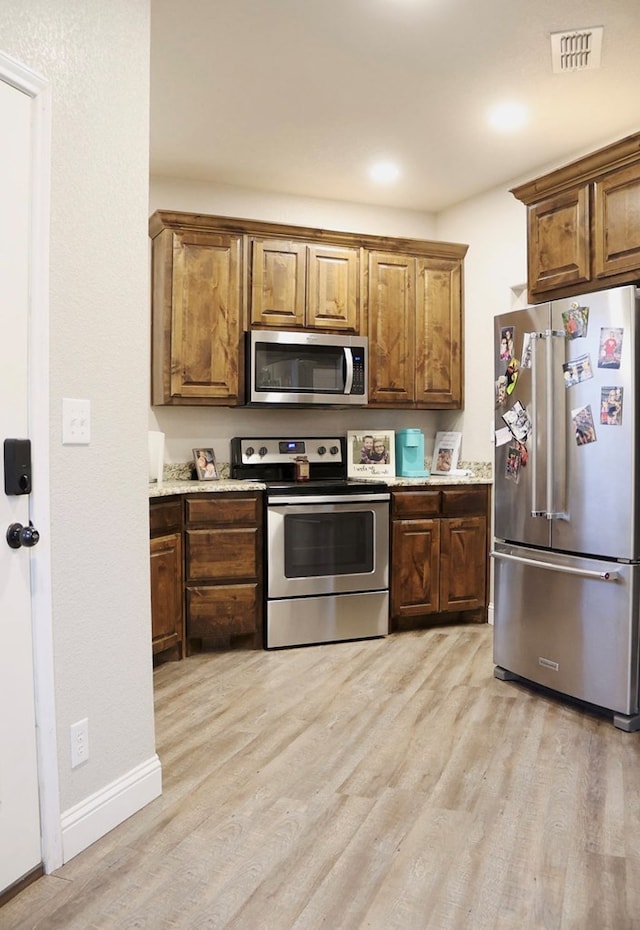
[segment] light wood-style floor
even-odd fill
[[[1,930],[143,930],[215,930],[531,930],[633,930],[640,927],[640,735],[617,731],[609,720],[492,677],[491,628],[485,625],[399,633],[387,639],[272,652],[234,652],[194,656],[156,669],[157,743],[164,774],[164,795],[55,873],[34,883],[0,911]]]

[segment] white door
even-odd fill
[[[35,720],[34,669],[31,611],[31,560],[36,557],[37,549],[9,547],[5,537],[9,525],[17,522],[28,526],[30,514],[29,495],[11,496],[5,494],[4,479],[0,488],[0,748],[0,893],[38,866],[42,861]],[[0,121],[4,142],[0,148],[0,362],[0,438],[28,438],[28,370],[30,245],[31,239],[32,98],[0,80]]]

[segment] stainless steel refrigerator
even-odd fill
[[[495,385],[494,657],[496,678],[522,678],[612,712],[615,725],[630,732],[640,729],[639,684],[639,586],[640,536],[638,513],[638,380],[640,376],[640,296],[633,285],[524,308],[495,318]]]

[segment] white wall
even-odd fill
[[[165,461],[184,463],[192,458],[192,449],[198,446],[213,447],[219,462],[229,462],[229,441],[232,436],[271,435],[296,431],[303,435],[328,432],[343,434],[349,429],[400,429],[417,426],[425,432],[425,451],[430,454],[437,429],[448,429],[453,419],[452,414],[427,411],[338,411],[322,410],[313,412],[313,425],[310,432],[308,411],[257,410],[225,407],[183,408],[154,407],[150,410],[149,429],[164,431],[166,438]],[[261,220],[367,234],[427,239],[443,238],[437,235],[434,215],[412,211],[276,195],[226,186],[152,177],[150,184],[150,213],[157,209],[177,210]],[[462,456],[468,459],[466,444],[463,440]]]
[[[438,238],[465,241],[470,245],[465,261],[465,364],[466,404],[458,419],[458,428],[462,429],[467,459],[490,462],[493,458],[492,427],[494,418],[493,365],[494,354],[493,317],[512,308],[513,302],[512,289],[526,284],[526,208],[509,193],[510,184],[506,182],[503,186],[444,211],[438,217],[437,228]]]
[[[152,758],[155,752],[150,632],[147,471],[148,367],[148,174],[149,0],[82,0],[4,0],[0,6],[0,44],[2,50],[44,76],[52,86],[52,175],[50,253],[50,421],[52,596],[60,806],[63,813]],[[61,445],[61,398],[90,398],[92,415],[90,446],[74,447]],[[89,721],[89,762],[73,771],[70,766],[69,726],[86,716]]]
[[[402,236],[427,239],[435,238],[436,225],[434,215],[413,211],[268,193],[225,185],[157,177],[150,177],[150,214],[158,209],[178,210],[275,222],[375,235]]]
[[[463,432],[467,459],[484,461],[492,459],[492,447],[489,441],[489,425],[494,418],[493,371],[494,348],[493,339],[493,317],[518,306],[526,306],[527,254],[527,208],[511,194],[510,190],[525,182],[544,175],[587,154],[590,150],[579,150],[559,162],[540,166],[524,175],[504,182],[496,188],[442,212],[436,217],[436,239],[466,242],[469,248],[465,261],[465,327],[466,405],[458,420],[458,426]],[[603,144],[612,143],[621,137],[615,136]]]

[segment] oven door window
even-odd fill
[[[284,573],[286,578],[306,578],[323,576],[356,575],[372,573],[374,566],[374,514],[370,511],[346,511],[324,513],[318,512],[287,514],[284,521]]]
[[[323,345],[307,346],[257,342],[255,349],[255,389],[261,392],[278,391],[276,392],[342,394],[345,390],[345,353],[343,348]]]

